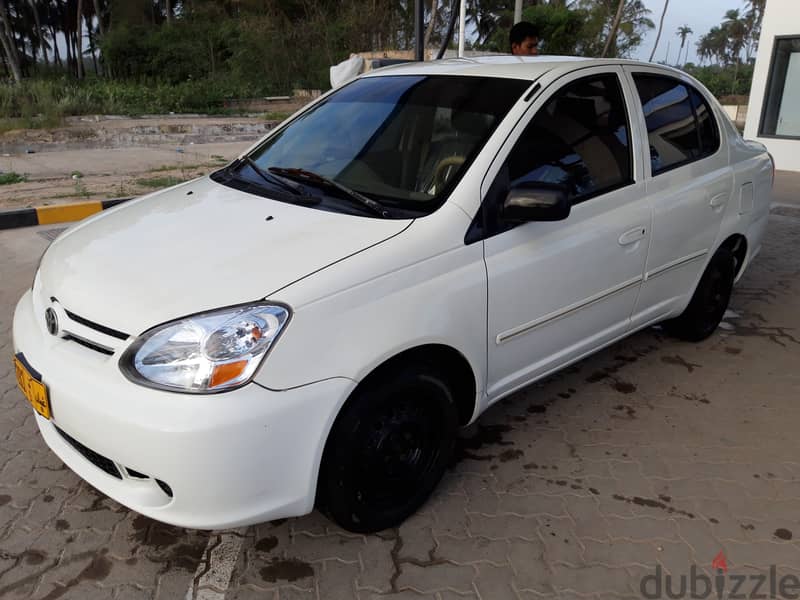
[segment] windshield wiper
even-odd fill
[[[295,183],[284,178],[264,170],[249,156],[245,155],[236,161],[240,164],[233,163],[232,168],[236,168],[242,164],[247,164],[258,175],[265,181],[273,185],[276,185],[296,196],[302,196],[305,198],[317,200],[317,199],[309,195],[302,186]]]
[[[381,217],[387,218],[391,215],[388,210],[378,202],[362,194],[343,185],[332,179],[302,168],[269,167],[268,171],[273,174],[291,179],[296,179],[302,181],[307,181],[333,188],[341,192],[348,198],[355,201],[361,206]]]

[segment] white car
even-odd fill
[[[429,496],[451,461],[457,432],[499,399],[640,329],[659,323],[682,339],[698,341],[710,336],[724,315],[734,283],[759,251],[769,212],[774,164],[762,145],[742,139],[713,97],[698,82],[677,70],[633,61],[506,57],[405,64],[364,75],[301,110],[223,170],[130,202],[75,225],[49,247],[13,318],[16,374],[46,443],[76,473],[116,501],[159,521],[192,528],[225,528],[308,513],[316,505],[347,530],[366,532],[394,526],[415,511]]]

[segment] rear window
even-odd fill
[[[719,134],[715,118],[710,107],[700,93],[692,87],[674,78],[663,76],[644,74],[635,74],[634,78],[644,113],[648,134],[651,165],[653,176],[712,154],[719,148]]]

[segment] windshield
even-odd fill
[[[384,205],[428,212],[439,206],[507,112],[531,83],[526,81],[494,78],[450,76],[383,76],[357,80],[339,90],[294,120],[251,153],[250,157],[261,171],[289,174],[285,169],[297,169],[320,175]],[[242,165],[240,176],[252,182],[263,182],[252,166]],[[307,178],[304,184],[315,180]]]

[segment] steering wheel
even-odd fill
[[[439,161],[434,168],[433,185],[437,192],[444,187],[454,169],[462,165],[465,161],[465,157],[461,156],[450,156]]]

